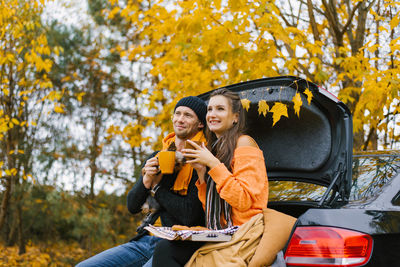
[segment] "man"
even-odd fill
[[[181,225],[190,226],[204,225],[204,212],[201,203],[198,198],[195,183],[198,177],[196,172],[189,164],[185,164],[178,172],[170,175],[164,175],[159,172],[158,160],[156,156],[157,152],[154,152],[146,162],[142,170],[142,175],[128,194],[127,202],[128,210],[134,214],[140,212],[149,195],[151,195],[157,200],[159,207],[157,211],[146,218],[144,222],[138,229],[138,235],[129,242],[102,252],[78,264],[79,267],[88,266],[142,266],[147,262],[146,266],[151,266],[151,259],[155,246],[160,238],[148,235],[146,230],[142,228],[149,223],[154,223],[155,219],[159,216],[163,226]],[[204,101],[197,97],[190,96],[181,99],[175,106],[172,120],[174,132],[167,135],[163,141],[163,150],[174,149],[181,151],[185,145],[185,141],[189,139],[195,141],[205,142],[203,131],[206,124],[205,118],[207,110],[207,107]]]

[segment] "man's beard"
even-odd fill
[[[189,139],[190,135],[191,137],[190,133],[189,133],[185,131],[186,132],[178,133],[180,132],[175,132],[176,137],[180,138],[178,139],[182,139],[184,140]]]
[[[200,130],[194,130],[190,131],[186,130],[185,131],[179,132],[180,131],[175,132],[176,137],[178,137],[180,139],[185,140],[193,138],[198,132]]]

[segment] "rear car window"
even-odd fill
[[[323,186],[301,182],[287,181],[269,181],[269,201],[319,201],[322,197],[327,188]]]
[[[400,190],[396,195],[392,201],[392,204],[396,206],[400,206]]]
[[[353,156],[352,179],[351,193],[349,199],[351,201],[366,199],[373,195],[393,177],[396,173],[400,172],[400,154],[381,153],[377,154],[356,154]],[[269,181],[269,201],[318,201],[321,199],[327,188],[323,186],[301,182],[289,181]],[[397,198],[393,200],[393,205],[400,205],[400,193]]]
[[[356,155],[353,156],[352,184],[350,197],[350,201],[355,200],[361,200],[366,199],[373,195],[392,178],[400,171],[400,154],[384,154],[380,154]]]

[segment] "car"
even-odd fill
[[[347,106],[332,94],[314,83],[295,76],[280,76],[249,81],[226,86],[230,90],[238,93],[249,105],[246,114],[248,134],[254,138],[264,154],[270,186],[268,207],[292,216],[297,219],[285,248],[278,254],[273,266],[400,266],[400,187],[400,152],[353,153],[353,139],[352,116]],[[259,108],[259,104],[263,99],[270,109],[277,103],[286,104],[287,116],[281,112],[279,120],[275,119],[271,110],[265,114]],[[299,92],[302,104],[299,111],[293,100]],[[211,91],[199,96],[207,100]]]

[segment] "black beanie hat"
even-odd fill
[[[188,107],[193,110],[196,114],[199,120],[205,125],[206,125],[206,119],[207,107],[205,101],[204,101],[198,97],[194,96],[189,96],[183,98],[179,100],[174,109],[174,113],[176,109],[176,108],[180,106],[184,106]]]

